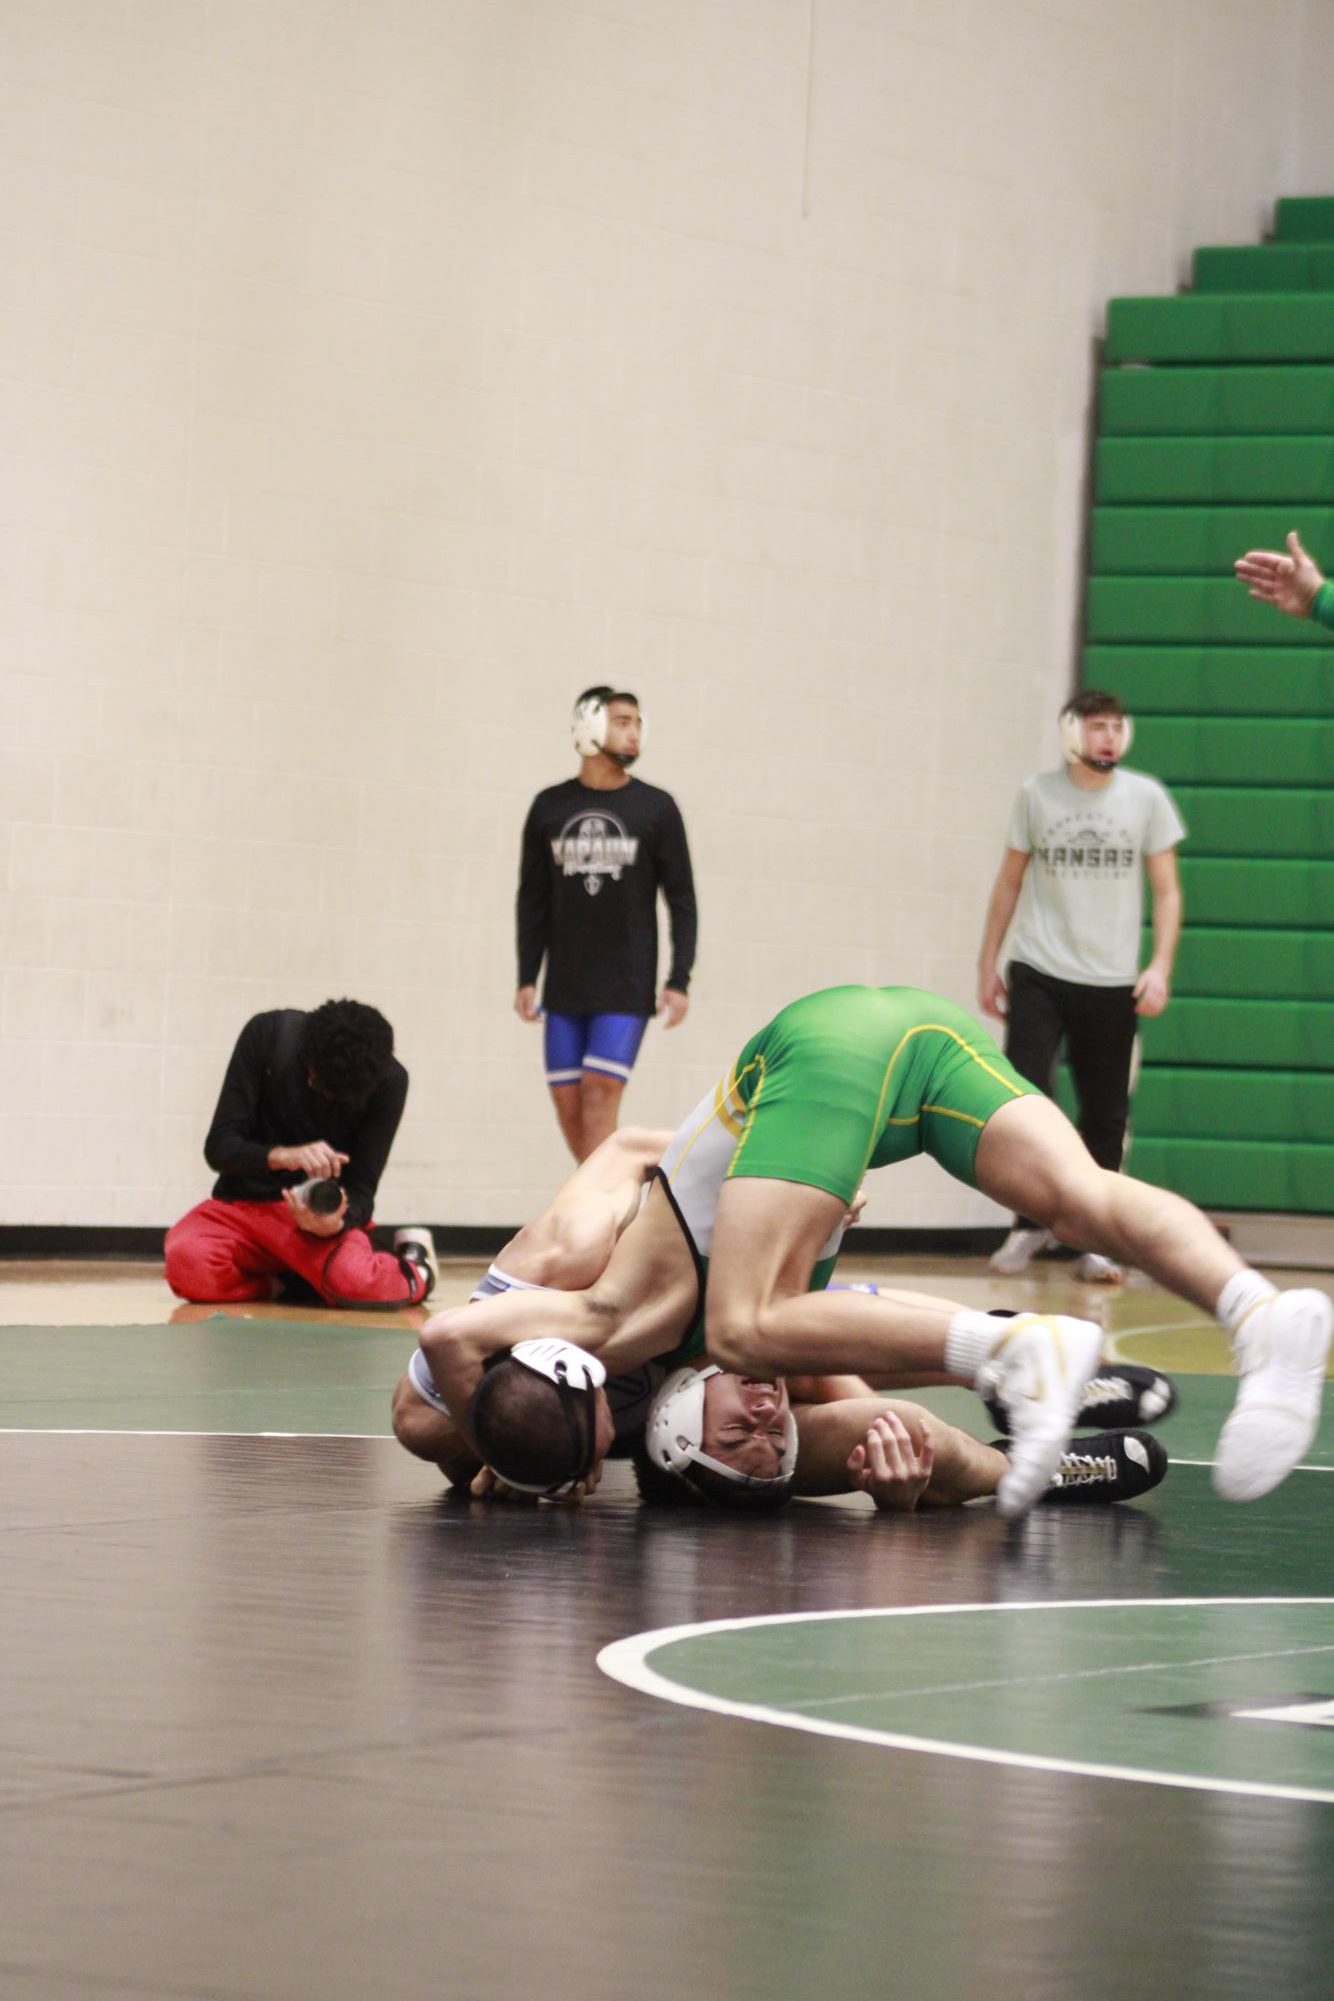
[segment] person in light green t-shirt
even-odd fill
[[[1334,630],[1334,588],[1304,548],[1295,529],[1286,537],[1286,552],[1250,550],[1233,565],[1238,579],[1248,586],[1250,597],[1292,617],[1309,618]]]

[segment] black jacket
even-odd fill
[[[657,893],[661,889],[670,915],[672,954],[666,985],[686,992],[694,960],[697,922],[693,877],[684,825],[675,801],[668,792],[631,777],[626,787],[592,790],[575,778],[539,792],[529,811],[523,833],[517,905],[518,986],[535,985],[545,956],[544,1006],[553,1012],[654,1014],[657,996]]]
[[[222,1201],[276,1201],[284,1187],[299,1185],[306,1177],[299,1171],[271,1171],[267,1154],[274,1145],[294,1146],[322,1140],[350,1158],[341,1178],[349,1199],[343,1227],[365,1226],[372,1216],[375,1195],[406,1101],[409,1074],[396,1058],[364,1107],[352,1109],[311,1089],[299,1051],[305,1011],[275,1010],[255,1015],[242,1030],[230,1059],[204,1149],[206,1161],[219,1175],[211,1194]]]

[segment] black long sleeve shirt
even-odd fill
[[[657,996],[657,894],[661,890],[669,911],[672,961],[665,985],[686,992],[695,956],[697,913],[688,844],[680,811],[669,792],[632,778],[625,787],[597,791],[574,778],[538,793],[524,825],[516,906],[519,986],[535,985],[545,956],[544,1006],[552,1012],[654,1014]]]
[[[301,1171],[271,1170],[266,1157],[273,1146],[299,1146],[321,1139],[349,1157],[341,1178],[348,1200],[343,1227],[365,1226],[372,1216],[375,1196],[405,1105],[409,1073],[396,1059],[365,1105],[355,1110],[310,1088],[300,1050],[303,1010],[275,1010],[256,1015],[244,1026],[231,1056],[204,1148],[205,1160],[219,1174],[211,1194],[222,1201],[277,1201],[284,1187],[299,1185],[306,1177]]]

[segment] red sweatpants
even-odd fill
[[[332,1237],[317,1237],[298,1229],[286,1202],[225,1202],[209,1198],[192,1209],[168,1231],[165,1241],[166,1279],[174,1292],[191,1302],[216,1303],[273,1298],[275,1278],[294,1272],[331,1304],[415,1305],[424,1295],[427,1276],[413,1269],[410,1277],[393,1254],[376,1251],[365,1229],[350,1228]]]

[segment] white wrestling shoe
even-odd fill
[[[996,1397],[1003,1406],[1008,1422],[1010,1466],[999,1483],[996,1502],[1001,1513],[1012,1518],[1024,1514],[1046,1492],[1065,1452],[1080,1410],[1085,1386],[1099,1365],[1103,1331],[1092,1323],[1066,1316],[1025,1314],[1011,1320],[977,1375],[977,1390],[984,1397]]]
[[[1098,1253],[1087,1252],[1082,1254],[1077,1261],[1074,1274],[1080,1282],[1098,1284],[1118,1284],[1124,1282],[1125,1274],[1123,1267],[1112,1260]]]
[[[1044,1228],[1028,1228],[1016,1227],[1010,1231],[1004,1242],[992,1256],[988,1268],[999,1275],[1016,1276],[1025,1272],[1032,1258],[1040,1252],[1051,1247],[1056,1241],[1051,1232]]]
[[[1334,1304],[1320,1291],[1303,1289],[1281,1292],[1248,1315],[1235,1341],[1235,1353],[1240,1382],[1234,1407],[1221,1431],[1212,1482],[1220,1497],[1239,1502],[1256,1499],[1276,1488],[1302,1459],[1313,1440],[1319,1419],[1326,1363],[1334,1330]]]

